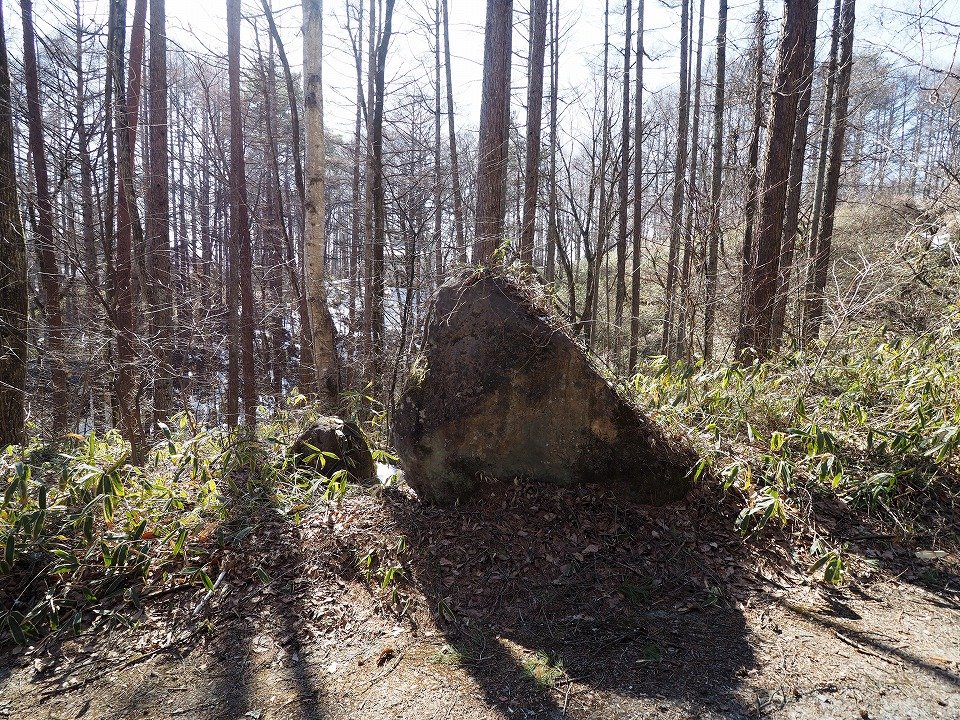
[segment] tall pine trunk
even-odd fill
[[[632,0],[626,0],[625,9],[625,29],[621,139],[621,157],[619,183],[619,220],[616,251],[616,274],[615,321],[618,339],[623,319],[623,314],[626,297],[626,270],[627,236],[629,205],[630,139],[630,75],[632,28]]]
[[[170,274],[169,221],[170,211],[168,169],[169,160],[168,139],[168,104],[166,50],[165,0],[150,0],[149,107],[149,182],[146,200],[146,226],[149,240],[147,244],[152,260],[155,306],[150,310],[155,340],[153,350],[157,365],[157,372],[154,384],[154,418],[159,421],[165,421],[171,410],[173,377],[170,363],[173,341],[173,291]]]
[[[240,35],[241,15],[240,0],[227,0],[228,70],[230,109],[230,195],[231,199],[230,226],[231,244],[235,251],[234,257],[240,297],[239,330],[241,385],[245,426],[251,433],[256,423],[256,387],[254,357],[254,329],[251,243],[245,169],[245,151],[240,89]]]
[[[463,202],[455,126],[449,29],[448,6],[448,0],[441,0],[442,8],[444,40],[444,56],[449,143],[450,147],[455,236],[459,262],[465,264],[467,260],[467,250],[464,227]]]
[[[774,298],[778,277],[790,165],[804,65],[808,54],[807,45],[814,40],[810,38],[811,18],[817,11],[817,0],[796,0],[785,5],[785,13],[773,81],[771,106],[767,126],[767,140],[760,189],[755,259],[743,299],[742,324],[738,339],[738,352],[764,358],[771,350],[771,330]]]
[[[841,25],[841,46],[836,89],[836,98],[830,146],[830,154],[824,191],[822,216],[811,266],[812,280],[809,284],[809,294],[806,300],[806,315],[807,331],[804,337],[809,341],[818,337],[823,318],[824,295],[832,248],[832,241],[847,120],[853,59],[853,46],[855,15],[855,0],[844,0]]]
[[[638,1],[637,49],[636,54],[637,60],[634,117],[634,137],[633,218],[631,282],[631,311],[628,367],[631,374],[636,372],[639,352],[640,266],[640,254],[643,238],[643,216],[642,212],[643,190],[642,168],[643,112],[642,95],[643,87],[644,39],[644,0]]]
[[[335,344],[335,329],[328,305],[325,281],[326,268],[325,257],[326,246],[325,217],[325,152],[323,116],[322,67],[323,45],[322,0],[303,0],[305,140],[306,147],[305,176],[304,288],[313,343],[313,360],[317,392],[326,408],[333,411],[340,388],[339,367]]]
[[[475,243],[475,259],[490,264],[493,255],[503,238],[509,129],[510,84],[512,51],[512,26],[513,0],[487,0],[486,26],[484,44],[483,88],[478,149],[477,193]]]
[[[32,161],[36,192],[36,242],[39,259],[39,277],[47,326],[44,359],[50,369],[52,385],[51,411],[54,429],[62,429],[68,416],[67,375],[64,355],[63,326],[61,307],[61,275],[56,254],[53,209],[49,180],[39,87],[35,32],[34,33],[32,0],[20,0],[23,30],[23,61],[29,148]]]
[[[531,12],[531,35],[528,74],[526,148],[523,202],[523,216],[520,243],[520,257],[523,265],[533,266],[533,259],[538,193],[540,174],[540,157],[544,64],[548,0],[534,0]]]
[[[810,17],[809,40],[804,61],[797,115],[797,119],[791,155],[782,244],[771,328],[771,347],[776,350],[779,346],[784,332],[787,303],[793,271],[799,225],[803,175],[806,153],[816,45],[816,38],[818,15],[814,11]]]
[[[705,273],[704,334],[704,357],[709,360],[713,354],[715,339],[715,324],[717,300],[717,280],[721,234],[720,215],[723,168],[726,54],[728,0],[720,0],[718,20],[716,72],[714,102],[714,115],[712,156],[710,225],[707,245]]]
[[[671,358],[675,359],[673,340],[678,311],[677,305],[678,301],[676,288],[679,270],[678,266],[680,245],[682,238],[682,230],[686,174],[689,115],[690,109],[688,80],[689,72],[689,32],[690,24],[688,0],[681,0],[680,75],[679,111],[676,148],[673,172],[673,188],[670,221],[670,235],[665,283],[665,297],[666,305],[661,336],[661,352]]]
[[[0,450],[11,444],[25,444],[25,392],[26,370],[28,293],[24,232],[18,199],[9,70],[2,7],[0,7],[0,256],[3,260],[0,264],[0,379]]]

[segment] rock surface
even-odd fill
[[[290,448],[290,452],[298,466],[309,466],[328,477],[340,470],[347,470],[355,481],[364,481],[376,477],[376,469],[370,449],[363,432],[356,423],[336,417],[320,417],[316,423],[303,431]],[[330,453],[337,457],[324,456],[320,453]]]
[[[429,312],[422,353],[411,370],[394,416],[393,431],[407,481],[422,499],[447,503],[471,494],[485,476],[507,481],[516,477],[565,485],[581,481],[620,484],[644,502],[662,504],[685,496],[696,456],[687,448],[666,438],[657,425],[635,409],[595,370],[581,348],[526,296],[523,290],[506,278],[483,272],[447,284],[439,290]]]

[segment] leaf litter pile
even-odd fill
[[[219,545],[210,540],[212,586],[155,594],[121,626],[91,629],[70,640],[41,642],[7,658],[1,670],[0,717],[395,718],[820,717],[824,716],[954,718],[960,714],[960,607],[955,556],[899,546],[847,517],[835,517],[833,542],[847,541],[843,587],[824,583],[813,531],[778,531],[745,540],[732,529],[739,508],[716,492],[701,487],[684,503],[660,509],[640,506],[598,487],[560,488],[528,484],[492,483],[481,495],[451,509],[424,505],[402,484],[348,492],[339,502],[320,504],[294,521],[269,506],[246,503],[227,521]]]

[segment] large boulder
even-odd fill
[[[296,466],[302,467],[308,466],[328,477],[341,470],[346,470],[354,481],[364,481],[376,477],[376,467],[368,444],[363,432],[357,424],[337,417],[321,417],[312,425],[303,431],[290,447],[290,453]]]
[[[533,299],[533,293],[502,277],[485,271],[449,283],[439,290],[429,310],[421,352],[411,369],[393,419],[394,438],[407,481],[422,499],[444,503],[468,496],[486,476],[507,481],[516,477],[565,485],[581,481],[614,484],[627,489],[641,501],[660,504],[682,498],[689,488],[695,457],[690,448],[666,437],[659,427],[630,404],[598,373],[581,349]]]

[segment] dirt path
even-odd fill
[[[221,554],[222,582],[214,596],[177,594],[147,605],[132,627],[87,635],[60,645],[48,643],[0,662],[0,718],[303,718],[403,718],[429,720],[448,718],[944,718],[960,718],[960,588],[950,556],[923,563],[910,550],[888,543],[851,545],[851,578],[841,590],[828,587],[793,569],[785,536],[777,543],[746,543],[728,529],[733,523],[716,498],[701,494],[682,506],[654,509],[631,505],[598,491],[504,487],[453,511],[425,507],[398,490],[349,496],[334,513],[315,513],[296,527],[269,514],[247,520],[254,532]]]

